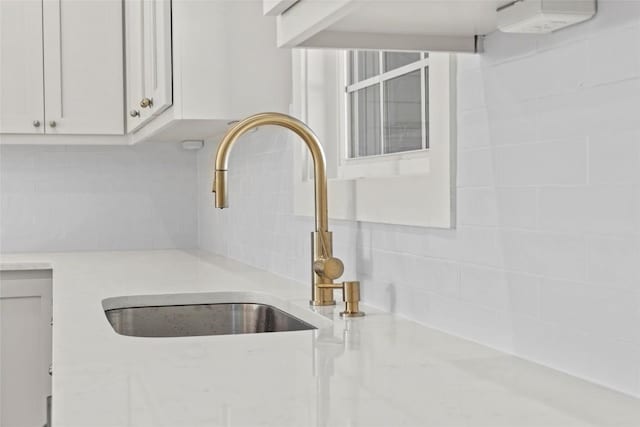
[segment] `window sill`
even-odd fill
[[[439,194],[444,187],[433,175],[421,174],[420,175],[373,178],[337,178],[328,180],[329,215],[330,219],[345,220],[439,228],[454,228],[454,222],[451,214],[453,198],[452,191],[446,194]],[[309,180],[295,186],[294,214],[304,216],[312,216],[314,211],[314,192],[313,181]],[[445,199],[449,203],[442,203]]]
[[[428,175],[431,169],[430,164],[430,153],[426,150],[409,152],[380,156],[372,156],[363,158],[349,159],[344,159],[338,168],[338,179],[390,178],[405,176]]]

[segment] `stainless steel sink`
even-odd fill
[[[311,330],[315,327],[270,305],[254,303],[216,303],[212,304],[198,304],[128,307],[105,310],[106,317],[116,332],[122,335],[144,337],[172,337],[238,334]]]

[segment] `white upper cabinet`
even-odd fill
[[[26,134],[42,134],[44,130],[43,54],[42,35],[42,0],[1,0],[0,5],[0,133],[7,134],[21,133]]]
[[[1,0],[0,5],[1,32],[0,61],[0,87],[1,93],[0,134],[91,135],[104,136],[124,134],[124,74],[123,65],[122,2],[118,0],[79,1],[75,0]],[[53,141],[46,136],[40,139],[19,140],[32,143],[45,143]]]
[[[133,132],[172,104],[171,29],[171,2],[167,0],[132,0],[125,3],[125,13],[127,73],[127,132]]]
[[[44,26],[45,132],[51,134],[119,135],[124,133],[123,104],[124,73],[123,68],[122,2],[114,0],[79,1],[75,0],[44,0],[43,22]]]
[[[477,36],[487,34],[496,30],[497,6],[510,1],[475,0],[469,1],[416,0],[381,1],[377,0],[301,0],[294,2],[286,0],[264,0],[264,14],[278,14],[278,47],[306,47],[364,49],[447,51],[476,52],[479,48]]]
[[[195,0],[128,0],[125,8],[127,69],[127,90],[128,130],[134,143],[145,140],[160,141],[172,141],[188,139],[202,139],[213,136],[226,129],[231,121],[241,119],[248,115],[264,111],[288,111],[290,96],[291,61],[289,50],[276,48],[276,29],[275,18],[264,18],[261,2],[257,1]]]

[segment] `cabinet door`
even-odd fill
[[[43,0],[45,100],[45,133],[113,135],[124,134],[124,103],[122,2],[118,0],[79,1],[75,0]]]
[[[1,0],[0,5],[0,133],[44,133],[43,56],[42,31],[42,0]]]
[[[152,102],[145,108],[142,102],[141,107],[150,110],[153,115],[157,115],[172,104],[172,73],[171,0],[143,0],[144,30],[143,39],[144,61],[144,97]]]
[[[172,104],[172,63],[171,0],[130,0],[125,3],[125,39],[127,63],[127,132],[135,131]]]
[[[51,324],[52,308],[52,280],[51,271],[0,271],[0,379],[0,426],[43,426],[47,419],[46,403],[51,391],[51,378],[48,372],[52,357],[52,328]]]
[[[144,69],[144,5],[142,0],[125,1],[125,41],[126,63],[126,83],[127,132],[132,132],[136,130],[149,120],[152,116],[150,108],[143,108],[139,105],[144,97],[145,88]]]

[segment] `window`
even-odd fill
[[[349,127],[347,153],[347,158],[358,158],[422,150],[428,149],[428,53],[406,52],[348,51],[346,64],[347,84],[346,88],[348,117],[347,122]]]
[[[455,142],[455,56],[448,53],[308,50],[293,50],[293,101],[291,113],[304,121],[316,132],[325,150],[329,183],[329,214],[331,218],[396,224],[449,228],[453,226],[455,179],[454,154]],[[313,177],[310,159],[304,144],[297,144],[295,194],[295,213],[303,215],[313,215]]]

